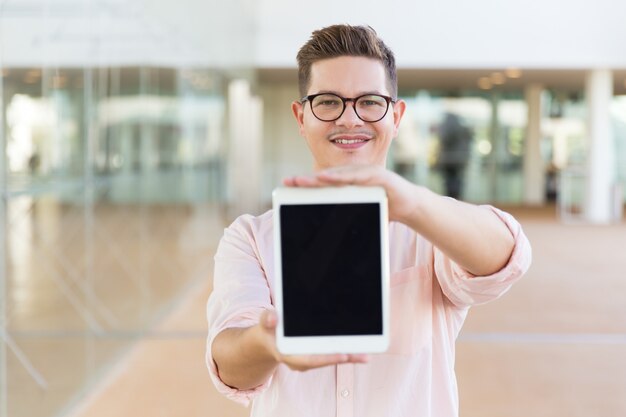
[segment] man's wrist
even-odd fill
[[[432,192],[426,188],[412,183],[411,182],[403,192],[406,198],[403,209],[399,214],[400,216],[399,221],[413,228],[418,225],[423,214],[423,210],[428,204],[428,199],[432,198]]]

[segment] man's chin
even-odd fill
[[[320,170],[337,167],[343,166],[356,165],[374,165],[385,166],[385,162],[376,161],[374,158],[371,158],[359,156],[356,156],[351,158],[344,158],[336,159],[331,162],[321,165],[316,165],[321,168],[315,170]]]

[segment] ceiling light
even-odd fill
[[[489,77],[481,77],[478,81],[478,85],[481,89],[486,90],[488,90],[492,88],[492,82]]]
[[[522,72],[520,69],[516,68],[507,68],[505,71],[505,75],[509,78],[510,78],[514,79],[519,78],[522,76]]]
[[[26,77],[31,78],[37,78],[41,76],[41,70],[37,69],[33,69],[26,72]]]
[[[64,87],[67,83],[67,77],[66,77],[62,75],[55,75],[54,77],[53,75],[52,82],[53,88],[60,88]]]
[[[491,82],[495,85],[501,85],[505,83],[506,81],[505,77],[502,73],[498,72],[493,72],[495,73],[492,73],[490,78]]]

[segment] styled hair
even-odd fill
[[[349,56],[373,58],[382,62],[385,68],[389,90],[393,99],[397,98],[397,77],[395,59],[394,55],[390,48],[379,38],[374,29],[369,26],[353,26],[345,24],[329,26],[313,32],[310,39],[302,46],[297,55],[299,85],[300,97],[305,96],[310,85],[311,69],[312,64],[321,60],[344,56]]]

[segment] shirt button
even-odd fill
[[[350,391],[346,389],[345,389],[341,391],[341,395],[343,398],[347,398],[350,394]]]

